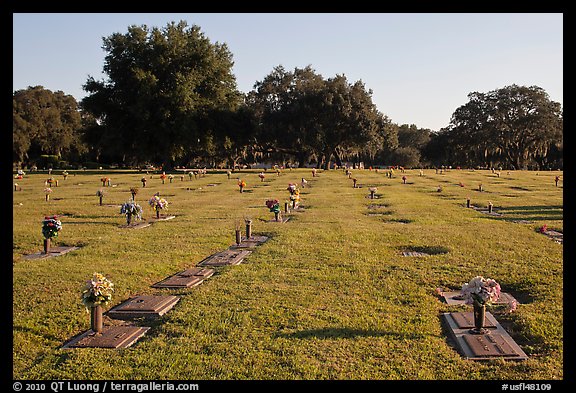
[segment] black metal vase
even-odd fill
[[[475,327],[469,331],[474,334],[486,334],[488,331],[483,327],[484,325],[486,310],[486,305],[473,302],[473,309],[474,323]]]

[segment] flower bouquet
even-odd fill
[[[47,254],[49,253],[51,239],[57,237],[59,232],[62,228],[62,224],[58,219],[56,215],[52,216],[46,216],[42,222],[42,233],[44,237],[44,253]]]
[[[273,212],[275,216],[275,221],[279,221],[281,220],[280,213],[280,205],[278,200],[276,199],[270,199],[265,202],[265,203],[268,208],[269,208],[270,212]]]
[[[406,176],[402,176],[403,185],[404,184],[406,184],[407,177]]]
[[[82,296],[82,301],[88,312],[91,312],[91,329],[97,333],[102,333],[102,307],[108,304],[112,298],[112,293],[114,290],[114,284],[100,273],[94,273],[92,279],[87,281],[83,289]]]
[[[104,190],[100,189],[96,192],[96,196],[100,197],[99,198],[99,204],[102,205],[102,200],[105,194]]]
[[[129,200],[121,206],[120,213],[120,214],[124,214],[126,215],[127,225],[130,225],[133,216],[138,220],[142,219],[142,214],[143,210],[141,206],[137,204],[132,200]]]
[[[170,175],[168,175],[169,182],[172,183],[172,181],[174,177],[171,173]]]
[[[466,304],[472,304],[474,309],[474,316],[475,328],[470,330],[470,333],[475,334],[484,334],[488,332],[483,328],[486,309],[486,305],[495,301],[499,298],[501,290],[500,286],[494,279],[487,279],[481,276],[475,276],[470,282],[463,284],[461,291],[464,300]]]
[[[258,174],[258,175],[261,180],[261,182],[263,182],[265,178],[265,174],[262,172]]]
[[[295,209],[296,209],[298,204],[300,200],[299,190],[297,189],[296,189],[293,194],[290,195],[290,200],[292,203],[292,208]]]
[[[49,197],[51,192],[52,194],[52,189],[48,187],[44,189],[45,196],[45,200],[48,201],[49,201]]]
[[[69,174],[67,171],[63,171],[62,174],[64,178],[64,180],[66,180]]]
[[[160,176],[160,178],[162,182],[163,185],[165,182],[166,177],[167,177],[165,173],[162,173]]]
[[[292,183],[289,183],[287,189],[290,193],[292,196],[296,190],[296,184]]]
[[[377,190],[377,187],[371,187],[369,188],[370,194],[370,198],[373,199],[374,199],[374,196]]]
[[[52,216],[46,216],[42,222],[42,230],[43,236],[47,239],[53,238],[58,236],[58,232],[62,229],[62,223],[58,220],[56,215]]]
[[[145,177],[142,177],[141,180],[143,189],[145,186],[146,188],[146,183],[147,181]]]
[[[160,210],[165,209],[167,209],[168,203],[164,198],[160,198],[159,194],[155,194],[149,201],[150,206],[156,211],[156,218],[160,218],[159,215]]]
[[[245,188],[246,184],[247,183],[243,180],[239,180],[238,182],[239,190],[240,188],[240,193],[242,193],[244,188]]]

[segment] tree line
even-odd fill
[[[60,91],[53,92],[40,86],[15,91],[13,97],[13,164],[17,166],[60,167],[100,163],[134,167],[149,163],[169,170],[175,166],[233,167],[258,162],[272,162],[301,167],[313,165],[319,168],[362,162],[366,165],[397,165],[412,167],[448,165],[474,167],[538,168],[563,167],[563,115],[561,105],[550,100],[546,92],[537,86],[508,86],[486,93],[473,92],[468,95],[469,102],[456,109],[447,127],[437,131],[419,128],[413,124],[396,124],[378,110],[372,100],[372,91],[361,81],[349,82],[344,74],[326,78],[316,72],[311,65],[289,71],[279,64],[247,93],[239,93],[233,72],[233,56],[225,43],[212,43],[197,26],[182,21],[170,23],[165,27],[130,26],[125,34],[115,33],[103,39],[105,80],[96,80],[90,75],[83,87],[87,94],[80,102]]]

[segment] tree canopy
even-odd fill
[[[563,116],[560,104],[550,100],[547,93],[538,86],[529,87],[512,85],[486,93],[473,92],[468,95],[470,101],[457,109],[452,116],[447,132],[449,143],[454,150],[460,152],[454,157],[461,162],[476,163],[489,161],[496,162],[518,169],[525,168],[530,161],[546,155],[553,146],[557,147],[562,144],[563,130]]]
[[[13,95],[13,162],[20,164],[29,161],[31,157],[37,157],[41,155],[53,155],[60,158],[64,154],[73,152],[82,153],[86,149],[82,142],[78,131],[81,125],[81,118],[75,98],[60,91],[53,92],[41,86],[35,86],[22,90],[15,91]]]
[[[103,48],[107,53],[103,70],[109,79],[97,81],[91,76],[83,87],[89,94],[82,102],[82,107],[92,113],[98,121],[102,138],[107,144],[101,148],[113,148],[121,159],[137,163],[147,159],[161,162],[170,169],[176,160],[185,157],[189,158],[211,148],[214,120],[211,116],[215,113],[235,110],[241,102],[241,94],[237,91],[235,77],[232,72],[232,55],[225,44],[213,43],[194,25],[190,27],[183,20],[178,23],[172,22],[162,29],[144,26],[130,26],[125,34],[117,33],[105,38]]]

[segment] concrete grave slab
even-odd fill
[[[450,305],[464,305],[465,303],[464,299],[460,291],[453,291],[451,292],[443,292],[441,296],[446,303]],[[501,292],[498,300],[492,303],[495,305],[506,305],[511,303],[514,301],[518,301],[510,294],[505,292]]]
[[[468,319],[462,316],[463,313],[446,313],[442,314],[442,319],[448,330],[450,337],[454,342],[458,350],[462,356],[468,359],[478,361],[488,360],[500,358],[502,359],[520,361],[528,359],[527,355],[505,330],[496,320],[491,313],[486,312],[486,328],[489,332],[485,334],[472,334],[470,331],[473,324],[468,323]]]
[[[39,259],[44,258],[55,257],[67,254],[69,252],[74,251],[79,249],[81,247],[73,246],[51,246],[48,254],[46,254],[42,251],[34,254],[24,255],[23,258],[27,260],[32,259]]]

